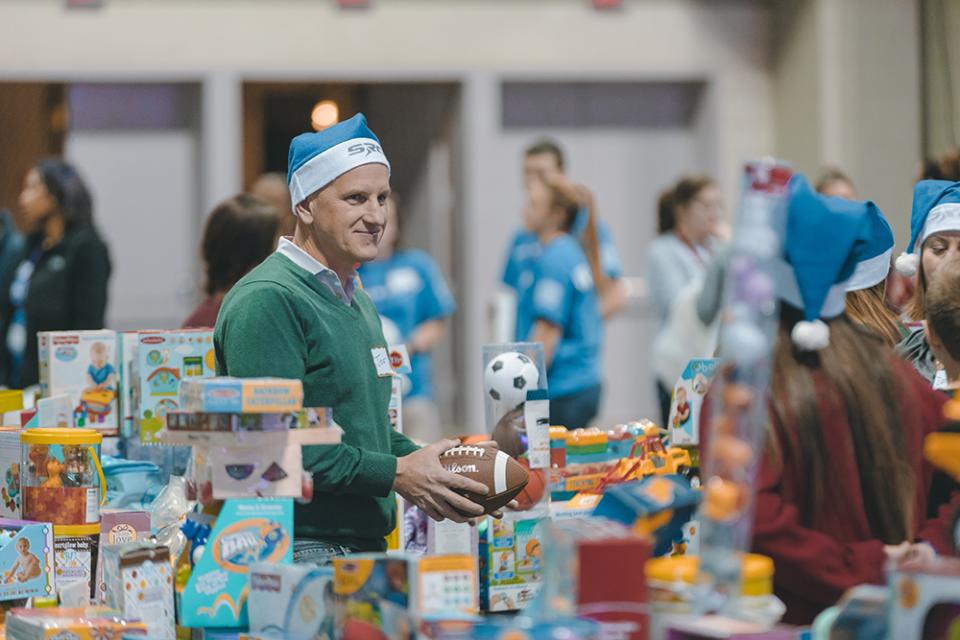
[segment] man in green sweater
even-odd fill
[[[218,376],[295,378],[303,381],[305,406],[332,407],[335,421],[345,430],[341,445],[304,447],[304,468],[313,474],[315,492],[312,503],[296,506],[294,557],[297,562],[325,562],[340,552],[382,550],[396,520],[394,490],[437,520],[466,521],[462,513],[480,516],[484,509],[458,492],[486,493],[486,487],[442,468],[438,455],[459,443],[446,439],[421,449],[389,426],[388,414],[392,372],[379,319],[370,298],[356,286],[355,265],[376,259],[389,189],[389,164],[375,135],[360,114],[320,132],[297,135],[290,147],[288,177],[296,220],[295,236],[280,239],[277,251],[237,283],[225,298],[217,322],[214,339]]]

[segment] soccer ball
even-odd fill
[[[533,360],[524,354],[516,352],[507,352],[497,356],[491,360],[485,371],[484,380],[486,391],[490,398],[500,405],[511,409],[517,407],[525,401],[528,390],[537,389],[539,385],[539,371]]]

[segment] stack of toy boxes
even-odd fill
[[[114,434],[119,426],[117,397],[119,390],[119,382],[116,333],[109,330],[61,332],[39,332],[38,337],[40,386],[42,398],[60,395],[70,396],[74,415],[67,417],[72,426],[95,428],[105,433]],[[59,426],[45,424],[41,427]]]
[[[545,518],[531,518],[522,513],[507,512],[501,520],[489,518],[480,534],[480,608],[491,613],[522,609],[530,603],[540,590],[542,579],[542,528]]]

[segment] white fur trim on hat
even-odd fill
[[[296,206],[343,174],[359,166],[376,163],[385,165],[389,171],[390,165],[378,141],[370,138],[353,138],[329,148],[313,157],[296,170],[291,177],[289,185],[292,205],[295,212]]]
[[[849,292],[866,289],[874,286],[882,282],[886,279],[889,272],[892,253],[892,248],[879,255],[862,261],[857,264],[854,273],[846,284],[846,291]]]
[[[830,335],[830,330],[827,324],[820,319],[812,321],[800,321],[793,328],[791,332],[791,338],[794,344],[800,349],[806,351],[814,351],[824,349],[829,345]]]
[[[946,202],[938,205],[932,208],[928,213],[921,232],[916,241],[916,245],[912,247],[913,251],[917,252],[921,251],[923,244],[929,237],[938,233],[947,231],[960,232],[960,203],[950,202]]]
[[[904,252],[899,255],[895,262],[895,266],[898,272],[903,275],[909,277],[916,275],[919,267],[920,258],[918,254]]]

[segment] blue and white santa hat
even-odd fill
[[[823,320],[836,317],[844,313],[847,282],[853,274],[857,263],[857,246],[869,237],[870,209],[869,203],[822,196],[816,193],[801,173],[792,178],[788,188],[788,203],[786,233],[784,240],[784,260],[779,264],[775,278],[779,297],[786,303],[802,311],[805,319],[794,326],[790,337],[797,347],[807,352],[822,349],[829,345],[829,328]]]
[[[390,166],[379,140],[368,126],[364,115],[359,113],[350,119],[340,122],[321,131],[304,133],[295,137],[291,142],[289,150],[287,179],[294,211],[296,206],[343,174],[357,167],[376,163],[385,165],[389,172]]]
[[[922,180],[915,185],[911,220],[911,235],[910,242],[905,252],[898,256],[896,263],[897,271],[906,276],[914,276],[918,270],[923,243],[931,236],[939,232],[953,231],[960,232],[960,183],[940,180]]]
[[[867,289],[885,281],[889,273],[891,261],[895,240],[891,227],[881,211],[874,203],[869,201],[862,203],[867,207],[868,225],[865,236],[855,249],[856,266],[853,274],[846,284],[846,291],[851,292]]]

